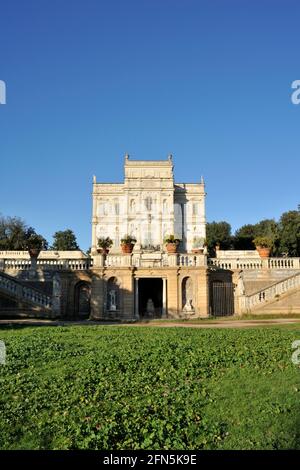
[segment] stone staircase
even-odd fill
[[[36,309],[37,307],[39,311],[44,311],[49,314],[51,312],[52,304],[52,298],[48,295],[34,287],[28,285],[24,282],[18,280],[14,277],[4,273],[0,271],[0,293],[2,293],[19,304]]]
[[[300,306],[298,297],[300,297],[300,273],[299,271],[291,275],[276,282],[253,293],[246,295],[240,296],[240,308],[242,313],[257,313],[261,311],[265,313],[276,313],[279,309],[283,313],[287,310],[291,313],[300,313]]]

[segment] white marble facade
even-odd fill
[[[124,183],[97,183],[94,176],[93,189],[92,247],[92,253],[96,251],[98,238],[109,236],[114,242],[111,252],[120,253],[120,240],[127,234],[133,235],[137,240],[135,251],[148,247],[161,252],[164,248],[163,238],[168,234],[173,234],[182,241],[180,248],[183,252],[188,252],[202,244],[206,235],[205,204],[205,187],[202,178],[200,183],[174,183],[173,163],[171,155],[167,160],[150,161],[132,160],[126,155],[124,167],[125,174]]]

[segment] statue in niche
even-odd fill
[[[238,291],[239,295],[245,295],[245,287],[243,279],[243,276],[241,272],[239,275],[237,286]]]
[[[194,308],[192,304],[192,299],[188,299],[183,309],[186,312],[194,312]]]
[[[109,311],[115,311],[117,309],[116,300],[116,291],[113,289],[112,288],[109,292]]]
[[[154,304],[152,299],[150,297],[147,302],[146,311],[147,316],[151,317],[154,316],[155,310]]]

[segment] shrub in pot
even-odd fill
[[[113,244],[113,242],[111,238],[109,237],[100,237],[101,238],[98,238],[97,246],[98,244],[97,252],[103,254],[108,254],[109,250]]]
[[[257,250],[261,258],[268,258],[270,255],[273,245],[273,241],[271,238],[267,237],[256,237],[253,241],[254,245],[256,246],[256,250]]]
[[[125,235],[121,240],[121,246],[122,252],[126,254],[131,253],[132,253],[134,246],[135,242],[136,244],[136,240],[133,236],[129,235]]]
[[[26,243],[26,247],[29,253],[31,258],[37,258],[39,255],[40,251],[44,248],[45,244],[45,239],[40,235],[36,234],[32,234],[28,239]]]
[[[178,248],[178,246],[181,240],[180,239],[175,237],[175,235],[171,234],[172,235],[167,235],[164,240],[165,246],[166,244],[166,249],[168,253],[176,253]]]

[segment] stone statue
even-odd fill
[[[186,302],[185,306],[184,306],[183,310],[187,312],[193,312],[194,310],[194,308],[192,304],[192,299],[188,299]]]
[[[116,291],[113,289],[109,291],[109,310],[111,311],[115,311],[117,309],[116,302]]]
[[[62,288],[60,276],[57,272],[53,277],[53,281],[52,300],[52,311],[59,314],[60,313],[61,305]]]
[[[240,295],[245,295],[245,288],[242,274],[240,273],[238,280],[237,287],[239,296]]]
[[[147,302],[146,312],[148,314],[146,315],[153,316],[155,312],[155,309],[153,301],[150,297]]]

